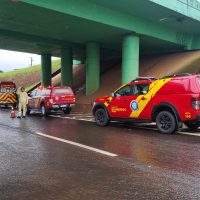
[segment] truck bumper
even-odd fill
[[[63,109],[70,108],[74,106],[74,104],[63,104],[59,105],[56,104],[52,105],[53,110],[57,110],[61,109],[62,110]]]

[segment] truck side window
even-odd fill
[[[31,92],[31,97],[35,97],[36,95],[37,90],[35,90]]]
[[[51,90],[49,89],[44,89],[43,88],[42,93],[41,95],[47,97],[51,96],[50,95]]]
[[[1,88],[1,92],[3,93],[6,92],[6,88]]]
[[[38,89],[36,93],[36,96],[40,96],[42,92],[42,90]]]
[[[132,95],[131,86],[126,86],[118,90],[115,94],[117,96],[131,96]]]
[[[135,84],[133,88],[134,94],[135,95],[140,95],[147,94],[149,89],[149,84]]]

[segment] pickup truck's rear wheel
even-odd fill
[[[63,110],[63,113],[66,114],[70,114],[70,113],[72,109],[70,108],[66,108],[66,110]]]
[[[192,121],[188,121],[183,123],[190,129],[193,130],[197,130],[200,126],[200,122]]]
[[[109,121],[110,121],[107,113],[105,110],[106,109],[100,108],[99,108],[95,111],[95,115],[94,113],[96,124],[99,126],[104,126],[108,125]]]
[[[167,111],[161,111],[156,117],[156,123],[157,127],[161,133],[170,134],[174,133],[176,131],[177,127],[177,125],[176,120],[174,116],[171,112]]]
[[[27,105],[27,109],[26,114],[29,115],[30,115],[31,110],[30,109]]]
[[[42,116],[46,116],[48,113],[48,111],[46,107],[45,108],[45,104],[41,104],[41,112]]]

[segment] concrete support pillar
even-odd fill
[[[122,46],[122,84],[125,84],[129,82],[137,77],[139,73],[139,37],[135,35],[128,35],[124,37],[124,38]]]
[[[41,82],[43,86],[47,86],[51,85],[51,55],[49,54],[42,54],[41,57]]]
[[[100,83],[100,48],[99,44],[95,43],[88,43],[86,47],[86,95],[89,95],[93,93],[97,90],[99,89]]]
[[[73,58],[72,49],[62,49],[61,58],[61,85],[64,86],[73,86]]]

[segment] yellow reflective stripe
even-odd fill
[[[8,95],[9,94],[5,93],[2,98],[1,100],[5,101],[8,97]]]
[[[11,100],[14,102],[16,102],[16,98],[12,98],[11,96]]]
[[[0,97],[1,100],[3,100],[6,95],[6,93],[3,93]]]
[[[125,86],[126,85],[128,84],[124,84],[118,88],[114,91],[114,93]],[[110,97],[105,101],[109,100],[111,102],[113,98],[114,97]],[[108,107],[109,103],[105,102],[104,104],[107,108]]]
[[[12,93],[2,93],[4,94],[0,95],[0,101],[5,101],[13,103],[16,102],[16,96]]]
[[[12,103],[14,103],[11,98],[7,98],[6,101]]]
[[[110,101],[114,98],[110,97],[105,101],[109,101],[108,100]],[[109,104],[109,103],[105,102],[104,104],[107,108]]]
[[[131,115],[129,116],[132,118],[138,118],[141,113],[147,105],[156,94],[165,84],[169,82],[172,78],[168,78],[166,79],[158,80],[151,83],[149,88],[149,92],[147,94],[138,96],[136,100],[137,101],[139,106],[138,105],[138,110],[136,111],[132,111]],[[145,100],[141,100],[144,96]]]
[[[11,96],[9,97],[16,98],[15,94],[13,93],[8,94]]]

